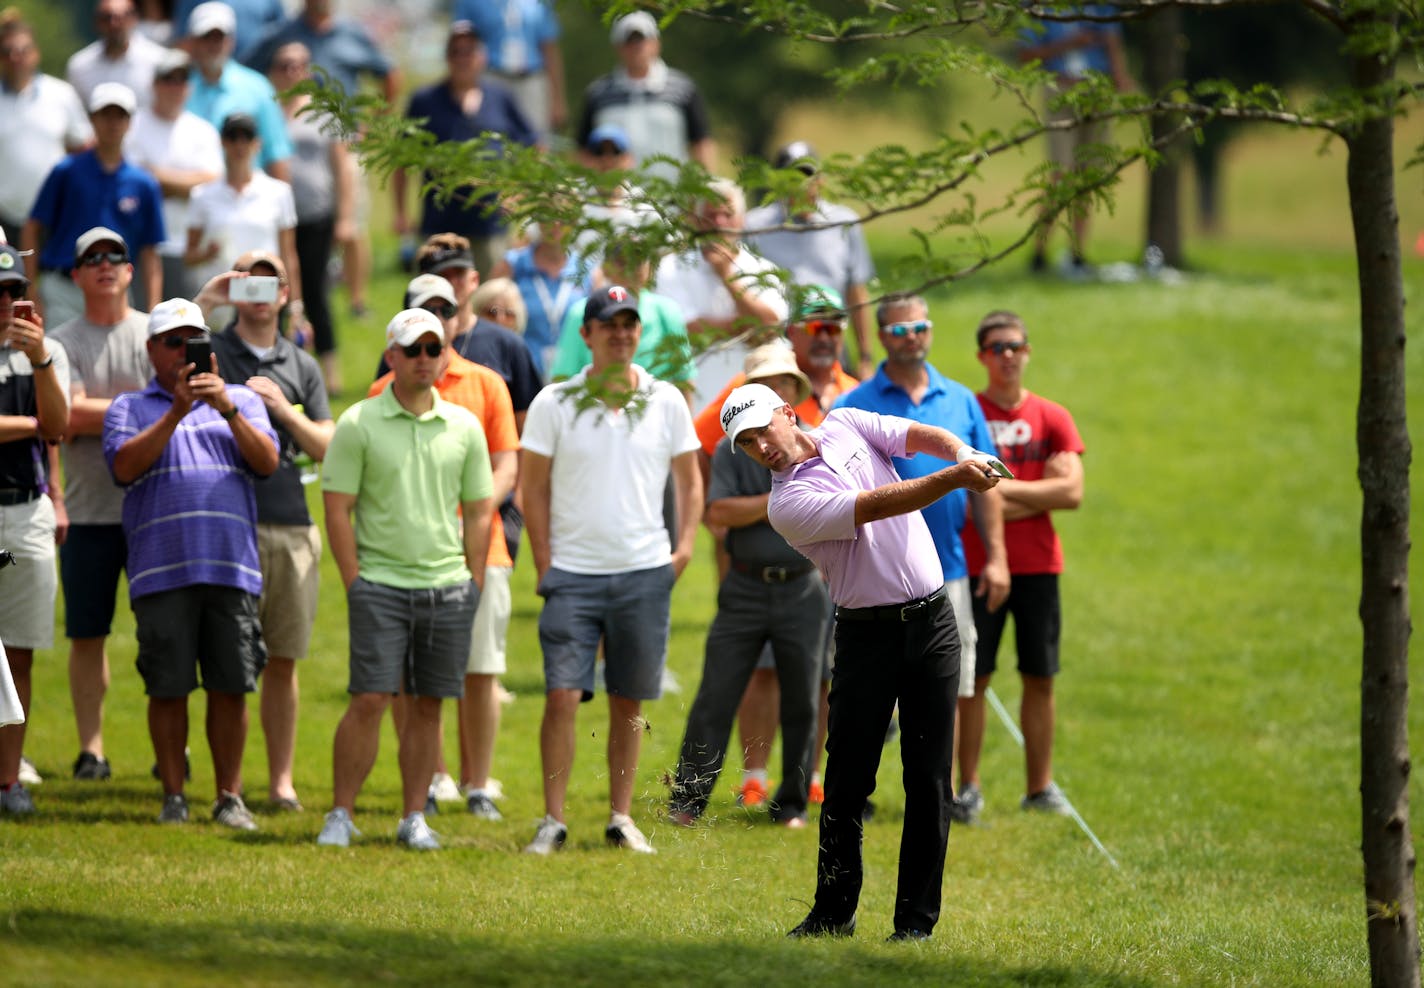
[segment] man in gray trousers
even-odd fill
[[[728,529],[726,544],[731,562],[718,593],[718,612],[708,632],[701,684],[689,715],[669,808],[669,821],[691,827],[704,811],[723,764],[734,716],[763,648],[770,643],[780,684],[783,767],[782,781],[768,807],[773,820],[789,828],[805,828],[809,785],[813,769],[819,689],[831,604],[823,578],[811,562],[790,547],[766,520],[772,475],[724,439],[715,450],[709,483],[705,521]],[[757,378],[794,407],[810,388],[788,349],[779,375],[769,360]]]

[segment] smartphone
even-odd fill
[[[236,303],[276,303],[278,296],[279,283],[277,277],[252,275],[244,278],[234,278],[229,281],[229,300]]]
[[[15,300],[12,305],[12,318],[17,319],[22,319],[33,322],[35,318],[35,302],[28,300]]]
[[[211,359],[212,351],[210,338],[207,334],[187,339],[185,343],[185,362],[196,364],[195,370],[191,373],[211,373]]]

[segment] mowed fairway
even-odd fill
[[[606,703],[585,707],[569,806],[570,846],[548,861],[518,854],[541,813],[538,752],[541,678],[532,569],[526,552],[516,571],[508,685],[519,697],[505,712],[494,773],[504,784],[504,823],[478,822],[451,805],[432,821],[447,849],[419,856],[394,845],[400,791],[390,731],[356,814],[366,838],[344,852],[313,843],[330,796],[331,736],[345,703],[346,611],[328,558],[314,652],[303,665],[297,782],[307,813],[260,816],[261,832],[238,836],[206,819],[213,788],[199,696],[192,701],[193,824],[161,829],[130,617],[122,607],[114,638],[105,741],[116,775],[106,786],[66,781],[75,748],[62,645],[37,657],[34,712],[27,750],[45,776],[33,819],[0,819],[0,969],[12,985],[403,982],[529,985],[740,985],[773,982],[886,985],[1360,984],[1366,977],[1358,792],[1358,495],[1353,447],[1359,340],[1352,260],[1345,228],[1334,248],[1198,246],[1203,271],[1184,284],[1072,285],[1021,278],[1018,265],[934,297],[935,363],[952,377],[979,386],[971,329],[986,310],[1009,306],[1026,317],[1034,347],[1029,386],[1071,408],[1087,445],[1087,495],[1081,512],[1058,517],[1068,561],[1056,776],[1121,866],[1115,870],[1070,820],[1022,815],[1022,757],[998,722],[988,725],[983,825],[951,831],[942,922],[927,945],[887,945],[901,812],[896,743],[886,748],[876,818],[866,828],[867,878],[855,940],[790,944],[782,936],[804,914],[814,883],[815,829],[787,833],[733,804],[729,771],[702,826],[685,832],[660,819],[715,600],[710,541],[676,589],[670,661],[684,690],[650,705],[635,817],[660,851],[640,858],[604,849]],[[343,326],[344,365],[353,384],[374,365],[383,319]],[[262,810],[267,774],[255,699],[245,772],[253,809]],[[1008,645],[995,688],[1012,710],[1019,694]],[[391,312],[402,278],[387,270],[373,296]],[[1406,257],[1406,284],[1418,291],[1421,261]],[[1412,381],[1424,380],[1417,348],[1409,355]],[[447,752],[457,755],[453,718],[447,716]]]

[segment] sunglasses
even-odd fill
[[[443,342],[430,342],[410,344],[399,348],[407,358],[415,359],[423,352],[428,358],[438,358],[444,348]]]
[[[181,70],[158,76],[154,81],[158,83],[177,85],[186,84],[189,80],[189,73],[185,70]]]
[[[829,335],[842,333],[844,329],[844,323],[837,320],[811,320],[804,323],[806,331],[813,335],[824,334]]]
[[[172,350],[176,350],[184,347],[188,337],[181,333],[169,333],[159,338],[161,344],[165,347]]]
[[[431,312],[444,320],[448,320],[454,318],[458,310],[454,305],[447,303],[441,303],[437,305],[428,305],[423,306],[424,309]]]
[[[84,267],[97,267],[106,262],[114,266],[126,263],[128,259],[127,253],[120,251],[99,251],[86,254],[78,260],[77,266]]]
[[[1013,342],[999,342],[983,345],[980,350],[981,353],[991,353],[996,356],[1001,356],[1007,353],[1012,354],[1016,354],[1028,346],[1027,341],[1015,341]]]
[[[13,299],[24,299],[27,294],[29,285],[27,281],[6,281],[0,283],[0,295],[6,295]]]
[[[894,323],[883,327],[882,331],[893,337],[901,338],[911,335],[922,335],[929,332],[932,328],[932,322],[928,320]]]

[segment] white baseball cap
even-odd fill
[[[419,308],[432,299],[440,299],[452,305],[458,304],[453,287],[447,278],[434,274],[421,274],[412,279],[408,284],[406,290],[407,307],[412,308]]]
[[[132,117],[138,106],[134,92],[126,85],[116,82],[104,82],[95,86],[90,97],[88,108],[91,114],[97,113],[109,106],[116,106]]]
[[[434,313],[418,308],[409,308],[400,312],[389,322],[386,332],[386,347],[411,345],[427,334],[433,334],[443,342],[444,338],[444,327],[440,320]]]
[[[192,328],[206,331],[207,327],[200,307],[191,301],[180,298],[174,298],[163,302],[153,308],[149,318],[148,331],[149,338],[160,336],[178,328]]]
[[[128,246],[123,236],[110,228],[99,226],[91,228],[80,235],[77,239],[75,245],[75,259],[82,258],[94,244],[106,242],[116,243],[127,254]]]
[[[235,35],[237,23],[235,13],[232,7],[218,0],[209,0],[193,8],[188,20],[188,34],[193,37],[201,37],[217,30],[228,36]]]
[[[729,394],[721,409],[720,421],[727,437],[735,444],[737,435],[746,429],[759,428],[769,425],[777,409],[786,405],[785,401],[766,385],[753,383],[739,386]]]
[[[613,24],[610,35],[612,44],[616,46],[621,45],[629,39],[632,35],[636,34],[655,39],[660,37],[658,24],[651,14],[645,11],[636,11],[620,18]]]

